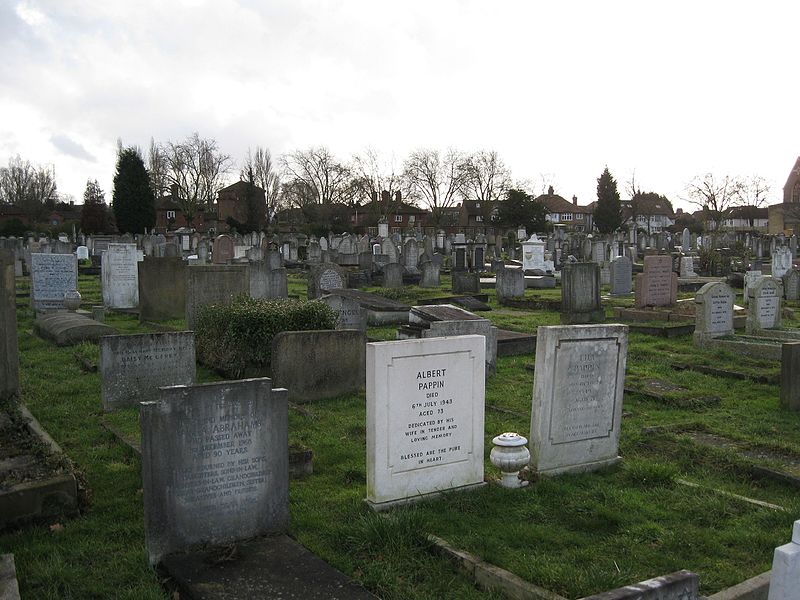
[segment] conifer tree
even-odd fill
[[[594,211],[594,224],[600,233],[606,234],[611,233],[619,229],[622,224],[622,216],[620,198],[616,182],[606,167],[597,182],[597,201]]]
[[[137,149],[131,147],[120,150],[117,163],[117,169],[114,179],[114,184],[112,204],[118,230],[122,233],[144,233],[145,228],[153,228],[156,221],[155,200],[148,174],[141,156]]]

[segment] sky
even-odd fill
[[[676,207],[688,208],[686,185],[696,175],[764,176],[770,186],[769,203],[782,202],[782,188],[800,152],[800,85],[797,38],[800,3],[783,1],[584,1],[562,2],[482,0],[208,0],[0,0],[0,166],[14,156],[54,167],[59,191],[81,202],[86,179],[97,179],[110,202],[118,139],[146,149],[152,137],[156,142],[181,141],[193,132],[214,140],[239,164],[249,148],[268,147],[274,155],[324,145],[343,161],[371,147],[400,164],[414,148],[496,150],[517,180],[526,181],[537,193],[550,182],[562,196],[587,204],[596,199],[596,180],[607,166],[623,194],[633,175],[639,188],[667,195]]]

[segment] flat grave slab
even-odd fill
[[[377,294],[351,289],[337,289],[330,290],[329,294],[349,298],[358,302],[363,308],[380,311],[403,311],[407,312],[411,306],[384,297]]]
[[[641,378],[629,375],[626,379],[625,392],[642,395],[663,404],[683,408],[704,408],[719,405],[722,400],[717,396],[706,396],[694,394],[691,390],[664,380],[653,378]]]
[[[355,582],[292,539],[285,535],[270,537],[261,537],[227,548],[230,552],[225,556],[220,548],[167,556],[162,562],[162,566],[174,580],[182,597],[198,600],[238,600],[242,598],[278,598],[312,600],[367,600],[377,598]]]
[[[83,315],[69,312],[57,312],[43,315],[35,319],[33,327],[35,333],[44,339],[52,341],[59,346],[73,345],[82,341],[97,341],[100,337],[117,334],[116,330],[110,326],[93,320]]]
[[[536,349],[536,335],[500,329],[497,329],[497,356],[512,356],[528,354],[534,354]]]
[[[454,306],[450,304],[439,304],[435,305],[429,305],[415,306],[411,308],[410,319],[412,323],[416,322],[420,323],[438,321],[471,320],[480,320],[484,317],[480,317],[462,308]]]

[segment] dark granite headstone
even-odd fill
[[[565,265],[562,271],[562,291],[561,324],[576,324],[599,323],[605,321],[605,316],[600,299],[600,269],[598,263],[588,262],[582,263],[570,263]]]
[[[213,303],[229,303],[231,299],[239,295],[249,295],[249,277],[247,265],[205,265],[187,267],[186,306],[185,316],[187,329],[194,329],[197,313],[201,306]]]
[[[273,390],[270,379],[262,378],[187,386],[161,388],[158,400],[141,403],[142,469],[146,544],[150,563],[155,565],[166,555],[186,550],[197,544],[221,545],[265,534],[286,531],[289,521],[288,486],[288,414],[286,390]]]
[[[139,308],[139,317],[141,321],[155,321],[185,318],[186,291],[186,263],[180,258],[159,258],[151,256],[145,256],[143,261],[138,262]]]
[[[17,397],[19,393],[19,368],[17,334],[14,254],[5,250],[0,252],[0,401],[13,397]]]
[[[480,293],[480,281],[478,273],[472,273],[464,271],[452,271],[452,293],[459,294]]]

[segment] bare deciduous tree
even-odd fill
[[[225,179],[232,166],[232,158],[220,151],[215,140],[201,138],[196,131],[182,142],[177,143],[169,142],[162,147],[164,159],[167,166],[168,181],[178,186],[178,196],[176,200],[180,206],[188,223],[191,223],[194,216],[200,207],[210,208],[218,191],[224,186]]]
[[[241,169],[240,178],[247,181],[252,173],[253,183],[265,190],[268,223],[273,219],[280,206],[281,194],[281,185],[280,176],[277,170],[275,162],[269,149],[257,146],[254,152],[249,149]]]
[[[283,189],[290,190],[286,197],[294,206],[304,206],[310,204],[348,204],[354,196],[354,190],[351,179],[351,172],[348,166],[336,159],[326,147],[313,147],[303,151],[299,150],[289,154],[282,155],[280,160],[287,182]]]
[[[465,162],[466,175],[465,180],[465,197],[479,202],[485,224],[489,222],[497,202],[503,198],[510,187],[511,180],[510,173],[496,151],[481,150],[470,155]]]
[[[24,210],[33,221],[38,220],[44,215],[46,208],[54,206],[57,199],[57,187],[55,179],[55,172],[53,166],[35,166],[29,161],[23,159],[18,155],[9,160],[7,167],[0,168],[0,202],[12,204]]]
[[[711,221],[713,225],[713,235],[719,232],[727,210],[737,202],[741,194],[742,182],[736,177],[726,176],[719,178],[710,172],[695,177],[687,186],[688,201],[703,210],[706,221]]]
[[[424,149],[418,149],[411,153],[404,163],[404,175],[412,197],[420,203],[431,212],[431,221],[434,226],[439,226],[442,220],[444,210],[453,206],[458,198],[463,196],[468,175],[464,156],[454,149],[450,149],[441,156],[438,150]]]

